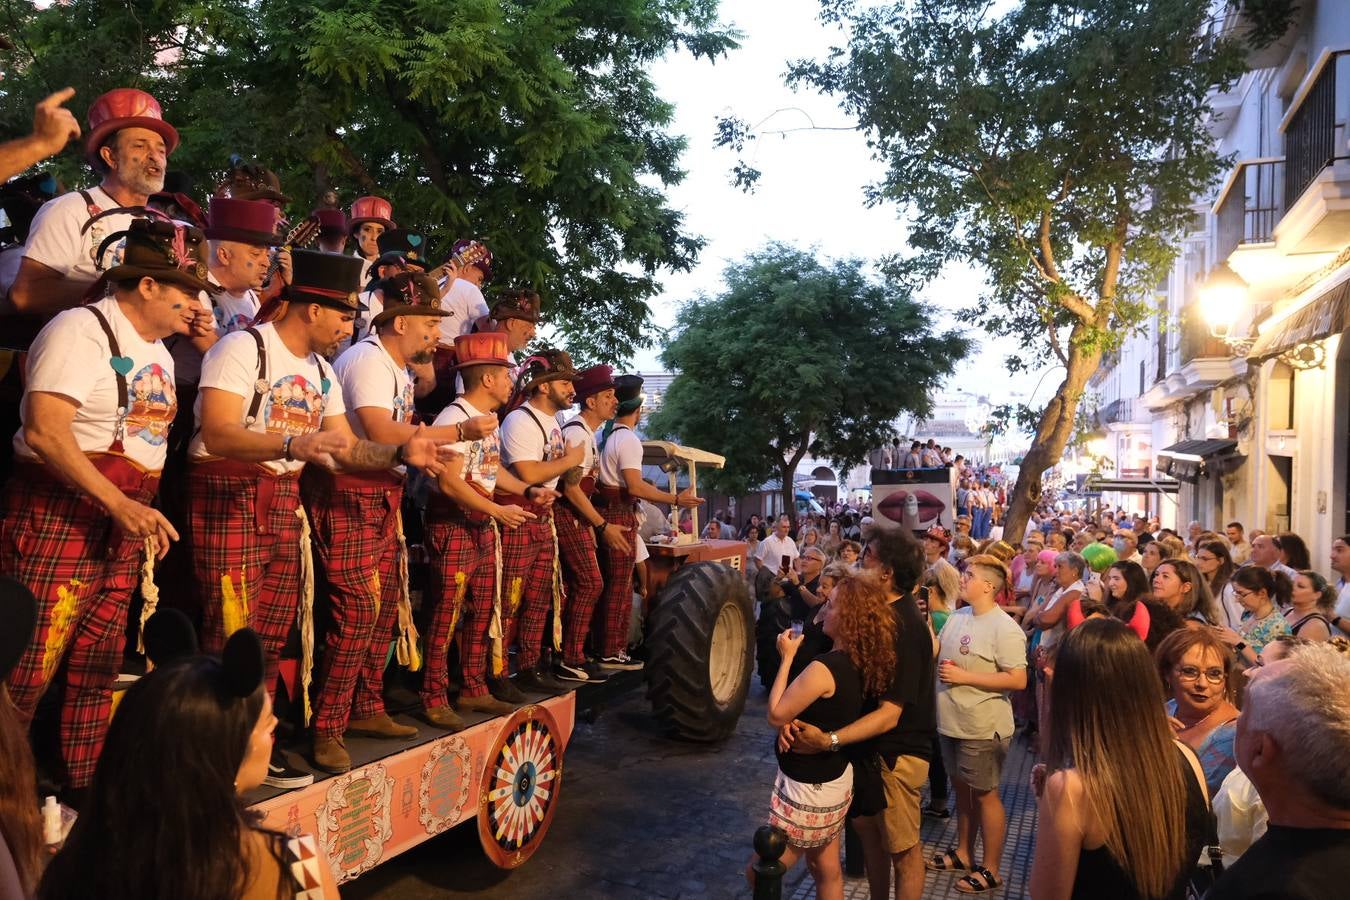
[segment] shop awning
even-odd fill
[[[1097,492],[1113,492],[1151,494],[1157,493],[1176,494],[1179,489],[1179,482],[1169,479],[1150,480],[1146,479],[1104,479],[1090,480],[1086,483],[1087,490]]]
[[[1220,457],[1232,455],[1236,449],[1237,441],[1229,439],[1205,439],[1183,441],[1159,450],[1155,471],[1178,481],[1195,482],[1202,474],[1208,474],[1207,461]]]
[[[1318,340],[1343,331],[1347,326],[1347,314],[1350,310],[1350,281],[1345,281],[1325,292],[1320,296],[1259,335],[1248,354],[1249,359],[1258,362],[1277,356],[1302,344]]]

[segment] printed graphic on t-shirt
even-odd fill
[[[268,395],[265,417],[265,428],[270,433],[297,436],[320,431],[324,405],[324,398],[318,386],[299,374],[285,376],[274,383]]]
[[[467,481],[475,481],[490,484],[495,484],[500,464],[500,439],[495,431],[490,437],[469,442],[463,477]]]
[[[218,336],[222,336],[247,328],[253,317],[238,313],[232,313],[221,307],[216,307],[213,312],[217,325]]]
[[[173,379],[159,363],[151,363],[141,368],[129,382],[130,405],[126,421],[126,429],[128,436],[140,438],[153,446],[160,446],[166,442],[169,430],[176,413],[176,395]]]
[[[566,444],[560,427],[555,424],[549,430],[548,440],[544,456],[544,461],[550,461],[559,459],[566,454]]]
[[[395,396],[393,400],[393,417],[395,421],[401,423],[409,421],[414,403],[414,384],[410,381],[404,385],[401,395]]]

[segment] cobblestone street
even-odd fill
[[[626,900],[645,898],[749,898],[743,875],[754,830],[764,819],[775,769],[763,689],[756,684],[736,733],[722,745],[706,746],[669,740],[656,731],[640,691],[631,692],[602,713],[594,725],[579,719],[567,757],[561,802],[543,846],[520,870],[508,872],[496,869],[485,858],[473,829],[462,827],[394,859],[342,889],[343,897],[407,900],[469,896],[521,900],[548,898]],[[1007,886],[993,896],[1022,897],[1035,815],[1025,784],[1029,762],[1019,739],[1010,755],[1003,797],[1009,808],[1009,848],[1006,856]],[[945,846],[953,840],[954,822],[925,819],[925,846]],[[813,887],[800,864],[786,880],[783,897],[813,897]],[[931,897],[955,895],[952,876],[929,881]],[[865,879],[849,879],[846,890],[849,897],[867,897]]]

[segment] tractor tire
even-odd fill
[[[658,720],[671,734],[689,740],[705,742],[720,741],[732,733],[745,705],[754,663],[754,616],[746,587],[740,574],[722,563],[704,562],[687,565],[668,583],[651,611],[646,640],[648,660],[644,668],[648,697]]]

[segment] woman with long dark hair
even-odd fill
[[[1321,574],[1311,570],[1299,571],[1293,583],[1289,607],[1283,612],[1293,634],[1309,641],[1327,641],[1332,635],[1330,621],[1337,599],[1336,589]]]
[[[296,897],[303,889],[291,879],[290,866],[301,842],[312,848],[312,837],[289,841],[285,835],[261,828],[259,816],[247,810],[241,794],[261,784],[269,761],[277,719],[272,713],[270,693],[263,687],[262,647],[255,633],[243,628],[226,642],[224,662],[202,656],[180,660],[151,672],[130,688],[113,719],[83,809],[67,841],[44,874],[37,893],[38,900],[178,900],[228,900]],[[337,898],[337,889],[329,866],[319,865],[325,898]]]
[[[1058,647],[1051,684],[1045,782],[1039,799],[1040,815],[1029,887],[1033,900],[1062,900],[1066,898],[1181,898],[1184,894],[1189,872],[1203,845],[1207,805],[1202,768],[1191,752],[1177,741],[1158,702],[1157,676],[1146,646],[1124,624],[1109,617],[1086,621],[1067,635]]]
[[[1225,542],[1218,540],[1202,540],[1193,558],[1196,567],[1209,583],[1211,594],[1215,599],[1223,619],[1222,624],[1235,629],[1240,623],[1243,610],[1236,600],[1234,590],[1230,582],[1236,568],[1231,557],[1228,546]]]
[[[1192,563],[1184,559],[1170,558],[1160,563],[1154,571],[1151,579],[1154,600],[1172,610],[1192,627],[1220,624],[1220,616],[1208,583]]]
[[[1278,534],[1276,542],[1281,554],[1281,561],[1290,568],[1296,571],[1301,571],[1311,569],[1311,555],[1306,543],[1298,534],[1290,532]]]

